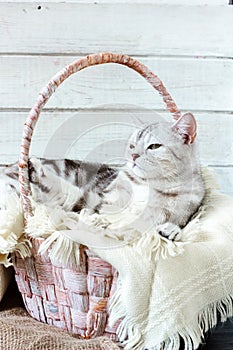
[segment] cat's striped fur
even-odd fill
[[[196,132],[196,123],[192,114],[188,113],[183,116],[173,127],[167,123],[158,123],[149,125],[135,132],[130,139],[126,151],[127,165],[119,169],[115,169],[103,164],[97,164],[73,160],[54,160],[31,158],[29,162],[29,177],[31,185],[33,198],[37,201],[52,206],[61,206],[66,210],[79,212],[84,208],[89,208],[90,212],[104,215],[113,221],[117,219],[122,226],[130,218],[132,225],[143,230],[153,227],[161,234],[171,239],[179,239],[181,230],[179,228],[184,226],[200,205],[204,195],[204,189],[200,173],[200,168],[193,142]],[[16,164],[6,168],[2,180],[9,189],[15,188],[18,192],[18,169]]]

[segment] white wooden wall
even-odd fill
[[[121,52],[131,55],[146,64],[160,77],[182,111],[193,111],[198,121],[198,134],[202,163],[211,166],[217,171],[223,190],[233,195],[233,6],[228,5],[228,0],[80,0],[63,1],[55,0],[41,2],[27,1],[0,1],[0,165],[17,161],[24,119],[35,100],[39,91],[55,73],[68,63],[86,54],[104,51]],[[89,68],[73,76],[60,87],[44,109],[35,132],[32,147],[32,154],[39,156],[84,158],[117,162],[123,155],[124,143],[135,124],[136,116],[145,121],[157,118],[158,113],[165,118],[169,118],[157,93],[137,74],[125,67],[112,64]]]

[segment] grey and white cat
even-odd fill
[[[117,217],[121,223],[130,219],[132,225],[142,230],[153,229],[162,235],[172,240],[180,239],[181,228],[185,226],[192,215],[196,212],[202,201],[204,194],[204,189],[194,141],[196,134],[196,122],[192,113],[185,113],[174,125],[164,122],[154,123],[134,132],[129,140],[126,151],[127,164],[121,168],[115,169],[103,164],[98,164],[72,160],[52,160],[31,158],[29,162],[29,177],[31,185],[33,198],[37,201],[50,206],[61,206],[66,210],[79,212],[84,208],[89,208],[90,213],[95,213],[113,219]],[[17,188],[18,169],[17,165],[7,166],[3,180],[8,186]]]

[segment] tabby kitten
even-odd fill
[[[134,132],[129,140],[126,151],[127,164],[121,168],[115,169],[103,164],[97,164],[73,160],[52,160],[31,158],[29,162],[29,176],[34,200],[50,206],[61,206],[66,210],[78,212],[87,207],[91,213],[96,213],[105,218],[113,224],[112,228],[123,228],[126,223],[142,231],[154,229],[160,234],[172,240],[180,239],[182,226],[184,227],[192,215],[196,212],[202,201],[204,194],[204,188],[194,142],[196,134],[196,122],[192,113],[185,113],[174,125],[164,122],[154,123]],[[3,180],[10,188],[15,187],[18,191],[18,171],[17,164],[6,168]]]

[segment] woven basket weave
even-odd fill
[[[117,340],[116,332],[117,324],[111,329],[108,324],[108,309],[110,300],[116,288],[117,273],[112,266],[99,258],[85,247],[81,247],[81,262],[79,267],[75,269],[52,263],[49,258],[49,252],[42,256],[38,254],[39,248],[44,239],[32,239],[32,257],[23,260],[17,253],[13,256],[13,262],[16,274],[16,280],[26,307],[30,315],[40,321],[52,324],[85,338],[89,338],[105,334],[113,340]],[[52,78],[40,93],[25,122],[19,164],[19,176],[21,197],[26,221],[32,214],[32,210],[29,196],[30,192],[30,186],[28,176],[28,164],[29,152],[33,131],[41,111],[43,107],[56,89],[63,81],[71,75],[89,66],[106,63],[115,63],[127,66],[142,75],[159,93],[162,97],[168,110],[176,121],[181,115],[176,105],[159,78],[148,69],[145,65],[130,57],[122,54],[102,53],[87,56],[70,64]]]
[[[26,307],[30,315],[37,320],[65,329],[72,333],[77,334],[84,338],[96,337],[103,334],[108,336],[115,341],[117,340],[115,335],[117,324],[114,328],[110,328],[107,323],[108,308],[108,304],[112,294],[114,293],[117,279],[117,273],[111,265],[104,261],[83,246],[80,250],[80,266],[74,269],[57,264],[52,264],[49,257],[49,253],[41,255],[38,254],[39,247],[44,239],[32,239],[32,257],[23,259],[16,253],[13,260],[18,288],[21,293]]]

